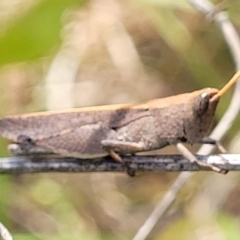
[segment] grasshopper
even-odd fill
[[[204,167],[207,167],[218,172],[222,170],[209,164],[204,164],[196,159],[194,156],[182,143],[187,143],[192,144],[201,142],[208,132],[214,118],[215,111],[220,98],[226,91],[240,76],[240,70],[234,76],[220,91],[214,88],[205,88],[201,90],[149,101],[141,104],[124,104],[89,107],[59,111],[44,112],[27,114],[16,116],[8,116],[0,119],[0,135],[16,143],[10,149],[15,155],[38,154],[48,155],[52,154],[83,159],[94,159],[105,156],[110,155],[116,160],[122,162],[121,155],[160,149],[168,145],[176,145],[179,151],[188,159]]]

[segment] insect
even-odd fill
[[[239,70],[224,88],[220,91],[214,88],[207,88],[189,93],[182,94],[160,99],[156,99],[140,104],[123,104],[81,108],[62,111],[56,111],[27,114],[16,116],[8,116],[0,119],[0,135],[12,141],[17,144],[11,150],[16,154],[55,154],[70,157],[76,157],[82,159],[93,159],[109,155],[118,161],[122,161],[121,154],[130,154],[158,149],[160,149],[168,145],[176,145],[179,151],[191,161],[205,167],[209,167],[215,171],[220,172],[221,170],[211,165],[202,163],[195,159],[193,154],[185,147],[180,143],[187,143],[192,144],[201,142],[204,136],[206,136],[212,123],[217,105],[220,98],[240,76]]]

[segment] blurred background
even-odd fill
[[[234,73],[234,63],[220,32],[214,24],[195,10],[184,0],[88,0],[0,0],[0,116],[23,113],[97,105],[136,102],[187,92],[207,87],[221,88]],[[98,173],[90,174],[47,174],[0,176],[0,220],[11,232],[15,240],[42,239],[63,240],[94,239],[131,239],[172,183],[179,173],[139,173],[133,179],[125,174]],[[169,212],[156,226],[148,239],[240,239],[240,180],[239,173],[230,173],[225,176],[210,172],[203,172],[195,174],[183,188]],[[231,152],[238,152],[239,140],[239,118],[225,138],[223,144]],[[240,31],[240,1],[228,1],[226,10],[235,27]],[[227,107],[231,97],[231,90],[223,98],[218,108],[215,123],[220,119]],[[0,156],[8,156],[6,140],[0,138]],[[160,152],[175,153],[175,148],[166,148]],[[192,150],[197,151],[198,145]]]

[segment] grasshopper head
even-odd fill
[[[188,112],[189,114],[187,118],[185,118],[185,130],[187,138],[190,143],[198,142],[199,141],[205,136],[206,136],[212,124],[214,117],[215,111],[219,101],[219,97],[214,99],[212,102],[211,99],[219,92],[217,89],[211,88],[207,88],[197,91],[193,92],[191,95],[191,103],[189,106]]]
[[[198,117],[203,119],[203,120],[207,118],[208,117],[214,116],[216,108],[220,99],[220,97],[213,99],[214,96],[218,94],[219,91],[217,89],[211,88],[207,88],[202,90],[200,90],[193,93],[197,93],[196,97],[194,98],[193,107],[193,111],[197,118]],[[214,99],[213,100],[213,101],[210,100]]]

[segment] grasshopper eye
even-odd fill
[[[206,112],[207,112],[209,105],[210,95],[205,92],[203,93],[197,97],[196,98],[194,104],[194,111],[195,111],[197,115],[201,116]]]

